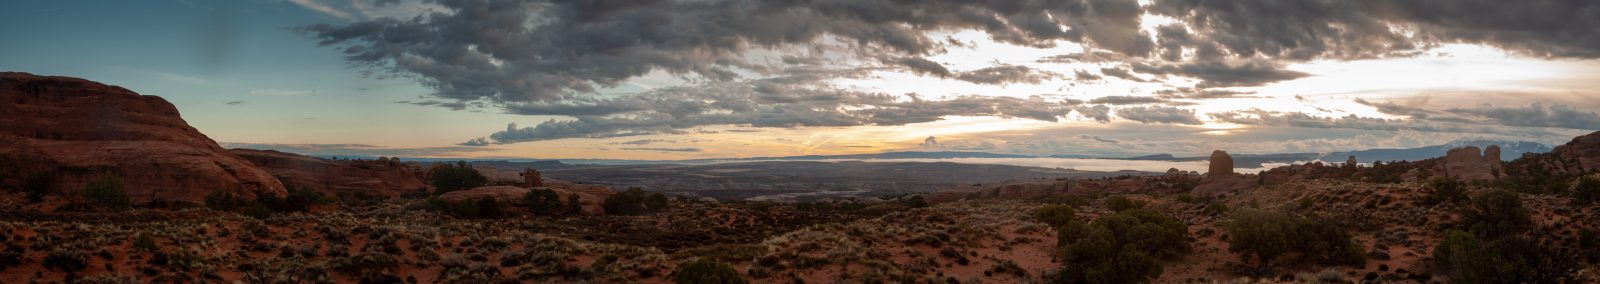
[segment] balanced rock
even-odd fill
[[[202,202],[210,192],[220,190],[248,197],[264,194],[284,195],[284,186],[269,173],[230,153],[184,121],[175,106],[160,97],[141,95],[126,89],[76,78],[40,76],[25,73],[3,72],[0,76],[0,166],[0,176],[19,177],[50,175],[52,192],[62,193],[80,190],[87,181],[106,175],[120,177],[130,198],[136,202],[155,200]]]
[[[1231,156],[1227,152],[1220,150],[1215,150],[1211,155],[1209,161],[1209,169],[1206,175],[1212,177],[1221,176],[1225,176],[1234,174],[1234,162]]]

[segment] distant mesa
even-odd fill
[[[284,195],[285,187],[269,173],[256,167],[250,162],[230,153],[186,123],[173,105],[160,97],[141,95],[126,89],[76,78],[44,76],[14,72],[2,72],[0,76],[0,166],[0,176],[23,177],[34,175],[52,175],[50,189],[53,193],[68,193],[81,190],[86,182],[104,175],[119,176],[131,199],[136,202],[155,200],[202,202],[209,192],[221,190],[252,197],[258,194]]]

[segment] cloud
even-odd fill
[[[762,128],[785,128],[819,126],[903,125],[943,120],[947,116],[986,116],[1058,122],[1076,110],[1088,118],[1106,110],[1082,106],[1070,101],[1051,101],[1038,96],[1029,98],[966,96],[938,99],[922,99],[916,95],[900,96],[836,88],[822,82],[827,76],[817,76],[809,71],[798,71],[791,76],[734,82],[715,82],[699,85],[664,88],[638,94],[602,99],[585,99],[554,103],[525,103],[506,106],[511,113],[533,115],[568,115],[572,119],[553,119],[531,127],[520,127],[512,123],[505,130],[488,135],[496,144],[571,138],[599,138],[654,134],[684,134],[700,127],[727,125]]]
[[[942,147],[942,144],[938,142],[935,136],[928,136],[922,143],[918,145],[925,148],[933,148]]]
[[[891,61],[891,63],[903,66],[909,68],[913,73],[929,75],[935,75],[941,77],[947,77],[951,76],[951,71],[944,67],[942,64],[918,57],[904,57]]]
[[[1119,105],[1148,104],[1164,103],[1169,101],[1162,98],[1143,96],[1106,96],[1092,99],[1088,103],[1100,104]]]
[[[649,151],[674,152],[701,152],[702,150],[698,148],[660,148],[644,147],[639,148],[620,148],[626,150]]]
[[[1590,111],[1585,111],[1558,104],[1546,106],[1542,103],[1534,103],[1526,107],[1498,107],[1487,104],[1477,108],[1450,108],[1447,112],[1484,118],[1502,125],[1528,127],[1552,127],[1585,130],[1593,130],[1600,129],[1600,114]]]
[[[1105,75],[1135,82],[1151,82],[1145,79],[1140,78],[1132,74],[1129,70],[1121,68],[1101,68],[1101,73]]]
[[[1038,84],[1047,80],[1061,77],[1061,74],[1047,71],[1036,70],[1029,67],[1017,65],[1003,65],[964,72],[955,77],[956,79],[980,84],[1001,85],[1013,83],[1019,83]]]
[[[224,102],[224,104],[229,105],[240,105],[245,103],[246,102],[241,100],[237,100],[235,101],[230,101]]]
[[[1089,140],[1104,143],[1115,144],[1120,143],[1119,141],[1112,139],[1102,137],[1098,136],[1088,135],[1079,135],[1078,137],[1082,139]]]
[[[1425,119],[1437,113],[1436,112],[1417,107],[1397,104],[1392,102],[1373,102],[1358,98],[1353,101],[1356,103],[1372,107],[1378,111],[1386,114],[1408,116],[1419,119]],[[1426,99],[1419,101],[1426,104]]]
[[[475,138],[459,144],[457,145],[464,146],[487,146],[491,144],[485,137],[478,137],[480,138]]]
[[[638,140],[634,140],[619,142],[610,142],[606,144],[621,145],[646,145],[655,143],[676,142],[671,140],[657,139],[642,139]]]
[[[1159,64],[1153,65],[1140,63],[1132,65],[1133,71],[1142,73],[1162,75],[1178,75],[1195,78],[1202,80],[1196,87],[1203,88],[1249,86],[1258,86],[1275,82],[1301,78],[1311,75],[1307,73],[1285,69],[1279,64],[1263,61],[1253,60],[1238,62],[1208,61],[1190,62],[1175,64]]]
[[[336,18],[343,20],[352,20],[356,18],[349,13],[319,2],[316,0],[289,0],[289,2],[307,9],[314,11]]]
[[[1126,119],[1143,123],[1159,123],[1170,124],[1199,125],[1204,123],[1200,119],[1195,116],[1195,111],[1173,107],[1130,107],[1117,109],[1117,116]]]

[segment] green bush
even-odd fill
[[[49,252],[43,262],[43,266],[47,268],[70,273],[79,271],[88,267],[88,256],[79,251],[62,248],[56,248]]]
[[[1493,239],[1518,233],[1532,226],[1532,221],[1527,210],[1522,205],[1521,198],[1518,193],[1506,190],[1486,190],[1472,197],[1471,201],[1461,214],[1464,227],[1482,238]]]
[[[1581,205],[1588,205],[1600,202],[1600,177],[1589,176],[1587,177],[1578,178],[1576,183],[1573,188],[1572,193],[1572,197],[1574,202]]]
[[[1247,209],[1236,212],[1225,228],[1229,235],[1229,251],[1240,255],[1247,260],[1253,258],[1257,264],[1258,272],[1266,272],[1275,258],[1291,252],[1299,252],[1304,260],[1326,265],[1361,265],[1366,263],[1365,249],[1344,230],[1325,220],[1272,211]]]
[[[114,210],[125,210],[131,208],[132,203],[124,189],[122,181],[119,177],[112,175],[105,175],[90,181],[85,186],[83,192],[85,198],[92,204],[99,207]]]
[[[748,283],[745,279],[741,277],[733,266],[715,261],[708,258],[699,258],[677,268],[673,273],[675,283],[684,284],[739,284]]]
[[[429,170],[429,175],[431,178],[431,184],[435,187],[434,196],[449,192],[484,186],[488,183],[488,179],[464,161],[459,161],[455,164],[443,163],[436,165]]]
[[[1034,210],[1033,215],[1035,219],[1052,227],[1059,228],[1074,220],[1075,216],[1075,211],[1072,206],[1062,205],[1045,205]]]
[[[563,202],[558,194],[550,189],[537,188],[530,191],[525,195],[524,200],[528,205],[531,213],[535,215],[548,216],[560,215],[565,213],[570,210],[565,202]]]
[[[154,251],[157,249],[157,245],[153,237],[149,233],[145,232],[139,232],[136,236],[132,243],[132,247],[137,250],[146,251]]]
[[[481,219],[500,218],[505,216],[504,205],[490,197],[484,197],[474,201],[453,202],[449,202],[436,198],[429,199],[430,206],[436,210],[458,218],[477,219]]]
[[[1141,208],[1143,207],[1143,203],[1132,200],[1124,196],[1112,196],[1106,199],[1106,205],[1112,212],[1119,212],[1127,210]]]
[[[1466,200],[1468,199],[1467,190],[1467,183],[1446,177],[1438,177],[1433,179],[1429,182],[1429,186],[1432,190],[1426,199],[1429,204],[1452,203]]]
[[[1089,225],[1076,221],[1069,222],[1062,230],[1058,230],[1058,241],[1065,256],[1064,264],[1055,276],[1055,281],[1063,283],[1143,283],[1162,275],[1162,259],[1170,259],[1189,253],[1192,249],[1188,241],[1187,227],[1164,213],[1150,209],[1132,209],[1100,217]]]
[[[205,198],[205,203],[207,208],[220,211],[233,211],[247,204],[248,202],[229,192],[218,190],[210,192]]]
[[[612,215],[636,215],[657,212],[666,208],[668,200],[665,196],[660,193],[647,194],[647,193],[638,188],[631,188],[613,195],[605,199],[602,205],[606,213]]]
[[[1529,240],[1516,236],[1487,240],[1466,232],[1452,230],[1433,252],[1433,262],[1435,269],[1445,276],[1453,283],[1561,283],[1575,265],[1571,256],[1561,252],[1542,248]]]
[[[578,194],[574,193],[569,195],[566,210],[566,214],[571,215],[581,215],[583,212],[583,205],[580,198]]]

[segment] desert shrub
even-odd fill
[[[1271,265],[1275,258],[1291,252],[1300,252],[1304,260],[1326,265],[1356,265],[1365,264],[1366,258],[1363,247],[1352,239],[1349,233],[1327,221],[1319,218],[1310,218],[1288,213],[1262,210],[1246,209],[1234,213],[1232,219],[1225,227],[1229,235],[1229,251],[1240,255],[1247,260],[1254,258],[1259,272],[1265,272]]]
[[[1148,209],[1132,209],[1104,216],[1088,224],[1077,221],[1069,222],[1058,234],[1058,241],[1065,256],[1064,264],[1055,276],[1056,282],[1069,283],[1144,283],[1159,276],[1163,272],[1161,259],[1170,259],[1190,252],[1192,246],[1188,243],[1186,226],[1160,211]]]
[[[1206,205],[1204,209],[1204,213],[1212,216],[1216,216],[1227,213],[1231,210],[1227,205],[1220,202],[1213,202]]]
[[[1522,205],[1520,194],[1505,190],[1485,190],[1474,196],[1461,214],[1464,227],[1480,237],[1492,239],[1515,234],[1531,226],[1532,221],[1527,210]]]
[[[1063,205],[1045,205],[1034,210],[1033,215],[1035,219],[1052,227],[1059,228],[1074,220],[1076,211],[1071,206]]]
[[[565,212],[569,215],[581,215],[583,212],[582,203],[579,195],[575,193],[569,195],[567,200]]]
[[[210,192],[205,198],[205,203],[207,208],[220,211],[233,211],[249,203],[248,201],[242,199],[230,192],[229,192],[219,190]]]
[[[98,207],[114,210],[125,210],[131,208],[132,204],[123,186],[123,182],[119,177],[112,175],[105,175],[88,182],[85,186],[83,192],[84,198],[92,204]]]
[[[1132,200],[1124,196],[1111,196],[1106,199],[1106,206],[1111,210],[1115,212],[1119,212],[1132,209],[1141,208],[1143,207],[1143,203]]]
[[[550,216],[563,214],[569,210],[568,205],[562,201],[560,197],[557,193],[549,189],[537,188],[528,192],[524,197],[525,202],[528,204],[530,212],[535,215]]]
[[[366,206],[380,204],[390,198],[389,196],[373,192],[358,190],[352,191],[343,191],[338,193],[337,196],[340,203],[349,205]],[[403,194],[414,194],[409,192]],[[421,196],[425,197],[426,193]]]
[[[459,161],[455,164],[443,163],[438,164],[429,169],[430,183],[435,187],[434,196],[448,192],[473,188],[483,186],[488,183],[488,179],[464,161]]]
[[[43,265],[47,268],[67,272],[75,272],[87,268],[88,264],[88,260],[87,255],[80,251],[62,248],[57,248],[49,252],[44,260]]]
[[[1590,176],[1578,179],[1572,190],[1572,194],[1573,202],[1583,205],[1593,204],[1600,201],[1600,177]]]
[[[648,194],[638,188],[631,188],[613,195],[605,199],[602,205],[607,214],[616,215],[636,215],[656,212],[666,208],[668,200],[665,196],[659,193]]]
[[[1487,240],[1473,234],[1461,231],[1451,231],[1446,237],[1433,251],[1433,263],[1437,271],[1446,276],[1454,283],[1560,283],[1574,266],[1571,256],[1564,253],[1540,247],[1530,240],[1514,236]]]
[[[23,258],[24,252],[21,247],[15,246],[9,246],[3,250],[0,250],[0,272],[3,272],[10,267],[21,265],[23,262]]]
[[[1090,205],[1090,200],[1080,195],[1050,195],[1039,200],[1042,202],[1052,204],[1060,204],[1074,206],[1083,206]]]
[[[429,199],[429,204],[433,209],[458,218],[477,219],[500,218],[505,216],[504,207],[505,205],[489,197],[484,197],[474,201],[450,202],[435,198]]]
[[[273,210],[261,203],[254,202],[250,202],[237,209],[239,214],[256,219],[265,219],[269,217],[273,214]]]
[[[738,284],[747,283],[747,281],[741,277],[733,266],[706,258],[699,258],[677,268],[673,273],[675,283],[686,284]]]
[[[1447,177],[1438,177],[1431,180],[1428,185],[1432,190],[1427,197],[1426,201],[1431,204],[1451,203],[1468,200],[1467,189],[1467,183]]]
[[[901,200],[900,203],[905,206],[912,208],[923,208],[929,206],[928,202],[925,199],[922,195],[912,195]]]
[[[1577,243],[1580,248],[1595,248],[1596,246],[1600,246],[1600,232],[1590,229],[1583,229],[1580,230],[1578,239]]]
[[[258,194],[256,202],[263,204],[274,212],[307,212],[312,205],[316,205],[329,203],[330,200],[317,191],[308,188],[300,187],[292,187],[287,189],[287,194],[282,197],[264,194]]]
[[[147,232],[141,232],[137,234],[132,243],[132,247],[137,250],[146,251],[153,251],[157,249],[157,245],[153,237]]]
[[[41,172],[31,174],[24,178],[22,189],[27,198],[32,202],[41,202],[48,193],[54,183],[54,175],[50,172]]]

